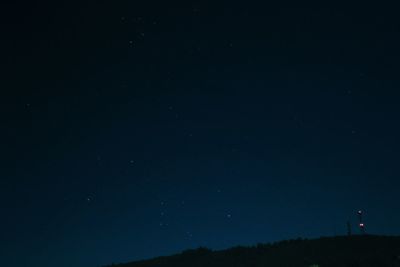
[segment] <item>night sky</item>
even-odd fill
[[[309,238],[346,234],[346,222],[350,220],[357,234],[357,210],[363,209],[367,233],[393,235],[400,235],[399,193],[400,107],[400,31],[397,6],[357,4],[344,6],[250,3],[187,1],[176,6],[169,1],[101,1],[75,4],[58,1],[35,3],[6,4],[2,9],[2,70],[0,105],[1,122],[0,223],[0,265],[14,267],[91,267],[176,253],[182,250],[203,246],[215,249],[302,237]]]

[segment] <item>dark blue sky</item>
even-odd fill
[[[185,249],[205,246],[216,249],[301,237],[314,237],[346,234],[346,222],[350,220],[356,233],[357,209],[364,210],[367,233],[400,235],[398,160],[400,128],[399,25],[395,6],[288,6],[188,3],[177,6],[159,3],[137,4],[121,1],[116,3],[64,4],[59,3],[8,5],[2,18],[5,28],[2,45],[6,67],[1,93],[1,115],[2,165],[0,188],[2,262],[7,266],[76,267],[91,267],[175,253]]]

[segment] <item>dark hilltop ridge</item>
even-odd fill
[[[175,255],[122,264],[115,264],[107,266],[120,267],[235,267],[273,267],[277,266],[282,267],[323,267],[327,266],[338,267],[379,267],[400,266],[400,236],[390,236],[360,235],[354,236],[324,237],[317,239],[299,239],[283,241],[269,244],[259,244],[255,246],[247,247],[236,247],[225,250],[215,251],[205,248],[200,248],[186,251]]]

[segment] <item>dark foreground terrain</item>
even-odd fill
[[[337,267],[344,266],[348,267],[369,266],[379,267],[396,266],[400,266],[400,237],[378,236],[366,235],[364,236],[338,237],[321,238],[310,240],[304,239],[300,239],[284,241],[271,244],[261,244],[251,247],[237,247],[221,251],[213,251],[206,248],[201,248],[193,250],[188,250],[176,255],[122,264],[115,264],[110,266],[121,267],[202,267],[272,267],[277,266],[284,267],[288,266],[293,267],[316,267],[333,266]]]

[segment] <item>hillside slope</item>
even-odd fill
[[[342,267],[379,267],[400,266],[400,237],[378,236],[367,235],[365,236],[339,237],[322,238],[310,240],[304,239],[300,239],[284,241],[271,244],[261,244],[251,247],[237,247],[221,251],[212,251],[205,248],[201,248],[194,250],[188,250],[176,255],[123,264],[111,265],[115,267],[233,267],[276,267],[274,266],[284,267],[288,266],[293,267],[323,266]]]

